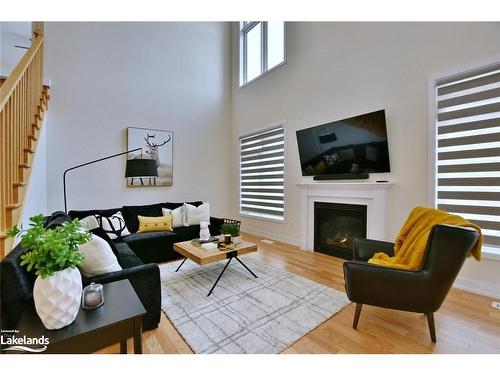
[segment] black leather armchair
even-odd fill
[[[350,300],[356,303],[356,309],[353,324],[353,329],[357,327],[363,304],[426,314],[432,341],[436,342],[434,319],[433,313],[439,309],[469,253],[478,240],[479,234],[476,229],[445,225],[437,225],[432,228],[428,241],[422,269],[418,271],[409,271],[375,265],[366,262],[376,253],[382,251],[393,257],[394,243],[361,239],[355,239],[354,244],[354,261],[344,262],[344,272],[346,292]]]

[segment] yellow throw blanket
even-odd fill
[[[417,270],[421,268],[425,253],[426,245],[432,227],[437,224],[445,224],[476,228],[480,234],[479,239],[469,255],[473,255],[479,262],[481,258],[482,235],[480,227],[471,223],[460,216],[450,214],[444,211],[432,208],[417,207],[413,209],[398,235],[395,242],[394,252],[395,256],[391,257],[384,253],[380,252],[375,254],[368,262],[374,264],[390,267],[408,270]]]

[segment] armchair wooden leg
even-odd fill
[[[361,312],[361,311],[363,304],[359,303],[356,303],[355,313],[354,317],[353,326],[354,329],[357,329],[357,327],[359,320]]]
[[[426,313],[429,329],[432,342],[436,343],[436,338],[435,325],[433,313]]]

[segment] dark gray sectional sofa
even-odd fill
[[[46,218],[46,227],[52,227],[75,218],[81,219],[90,215],[110,216],[121,211],[131,235],[111,241],[102,229],[98,228],[91,232],[105,239],[110,245],[117,258],[122,270],[88,278],[82,277],[84,286],[94,282],[103,284],[125,279],[129,280],[144,306],[147,312],[143,319],[143,329],[148,330],[156,328],[160,322],[161,304],[160,273],[158,263],[178,258],[181,256],[173,251],[173,243],[193,239],[199,236],[199,225],[177,228],[172,232],[159,232],[137,233],[138,225],[137,215],[148,216],[162,216],[162,207],[174,209],[184,204],[167,202],[149,205],[137,206],[125,206],[113,209],[102,209],[79,211],[70,211],[69,215],[59,211]],[[25,267],[20,266],[20,257],[27,251],[19,245],[1,262],[0,274],[1,294],[2,327],[14,329],[19,318],[18,309],[28,300],[32,299],[33,284],[36,278],[33,272],[27,272]],[[212,234],[219,234],[223,219],[210,218],[210,230]],[[187,202],[198,207],[203,202]]]
[[[139,226],[137,215],[146,216],[162,216],[162,208],[175,209],[183,205],[183,203],[178,203],[166,202],[147,205],[135,206],[125,206],[118,208],[100,210],[98,209],[78,211],[69,211],[69,215],[73,218],[82,219],[90,215],[95,215],[110,216],[121,211],[127,227],[132,234],[116,240],[114,244],[125,243],[143,263],[159,263],[178,258],[180,257],[178,253],[174,252],[173,247],[174,243],[193,239],[199,237],[200,225],[195,225],[184,227],[174,228],[172,232],[163,231],[159,232],[137,233]],[[209,227],[211,234],[216,235],[220,234],[220,228],[223,223],[223,219],[211,217]],[[197,207],[204,202],[196,201],[188,203]]]

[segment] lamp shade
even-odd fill
[[[126,163],[125,178],[138,177],[158,177],[158,170],[155,159],[128,159]]]

